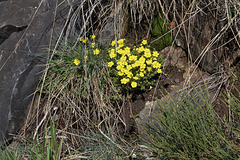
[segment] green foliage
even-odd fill
[[[156,51],[151,51],[150,47],[147,45],[147,41],[143,40],[140,46],[129,47],[124,44],[125,39],[121,39],[117,41],[117,43],[113,40],[108,50],[109,58],[108,65],[113,82],[115,82],[116,88],[120,88],[120,90],[126,90],[130,91],[136,88],[143,90],[147,87],[149,87],[153,82],[152,78],[158,74],[162,73],[161,67],[163,60],[161,55]]]
[[[48,136],[46,129],[45,128],[43,139],[41,143],[33,143],[33,148],[31,151],[31,156],[33,160],[40,160],[44,159],[49,160],[59,160],[62,152],[61,153],[62,144],[62,140],[60,140],[59,144],[58,142],[56,133],[56,129],[53,123],[50,120],[50,140],[47,138]]]
[[[50,121],[50,130],[48,131],[45,129],[43,136],[37,140],[28,140],[25,144],[21,144],[13,146],[6,146],[5,149],[0,149],[0,160],[16,160],[20,159],[43,160],[52,160],[69,159],[73,159],[70,157],[82,157],[86,159],[104,159],[102,160],[109,159],[116,159],[120,160],[124,159],[128,159],[129,155],[122,149],[132,150],[132,146],[126,145],[123,147],[116,143],[120,143],[109,139],[101,133],[97,131],[84,131],[78,130],[74,131],[79,134],[78,135],[82,137],[81,140],[81,144],[79,148],[67,154],[62,150],[63,143],[63,139],[57,138],[56,128],[54,124]],[[107,135],[112,138],[117,139],[114,135]],[[72,148],[67,149],[72,151]]]
[[[96,48],[95,42],[88,40],[88,38],[84,39],[81,37],[79,41],[76,45],[72,44],[66,45],[61,45],[62,48],[58,51],[55,52],[55,57],[49,61],[49,67],[48,74],[45,81],[44,85],[45,93],[49,93],[61,90],[64,90],[65,93],[73,92],[75,90],[77,95],[86,96],[86,91],[89,84],[87,83],[99,73],[101,72],[104,66],[104,54],[100,54],[100,50]],[[73,88],[69,86],[70,82],[74,82],[73,87],[77,84],[77,85],[82,84],[80,88]],[[104,79],[99,79],[102,81],[98,81],[104,83]],[[97,78],[102,78],[101,76]]]
[[[204,105],[200,105],[196,98],[186,93],[180,94],[181,100],[177,99],[173,97],[167,100],[167,104],[159,101],[159,107],[156,111],[153,117],[156,122],[155,124],[151,123],[147,123],[145,129],[147,137],[150,141],[148,144],[150,149],[157,154],[159,158],[168,159],[236,159],[239,157],[240,153],[234,147],[236,146],[232,143],[232,139],[225,134],[227,130],[225,128],[221,123],[213,108],[213,107],[209,101],[207,96],[201,96],[198,92],[198,95],[204,103]]]
[[[152,42],[152,46],[158,50],[161,50],[168,46],[171,46],[172,44],[172,34],[168,26],[168,23],[162,14],[160,14],[155,18],[153,19],[152,24],[152,32],[153,40],[157,39],[153,44]]]
[[[34,140],[30,140],[26,141],[26,144],[18,144],[14,146],[6,146],[5,149],[0,150],[0,158],[3,160],[14,160],[26,158],[33,160],[59,160],[62,152],[61,150],[62,144],[62,140],[57,140],[56,132],[56,128],[52,122],[50,122],[50,132],[48,135],[46,129],[45,131],[42,139],[39,138],[38,141]]]
[[[228,129],[228,133],[231,138],[235,141],[237,141],[239,142],[240,135],[240,100],[232,93],[226,92],[224,97],[225,97],[223,101],[222,101],[229,109],[229,113],[228,118],[225,119],[225,124]],[[238,89],[234,87],[235,92],[239,95],[240,93]],[[237,147],[240,152],[240,142],[239,144],[238,142],[238,147]]]
[[[3,160],[16,160],[18,156],[18,155],[17,151],[10,151],[8,148],[2,147],[0,149],[0,159]],[[6,149],[3,149],[4,148]]]

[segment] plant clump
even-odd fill
[[[113,86],[108,75],[108,68],[106,64],[106,54],[104,54],[104,50],[99,49],[94,35],[87,37],[80,37],[77,42],[68,44],[62,43],[57,51],[55,51],[52,59],[50,59],[48,63],[49,67],[46,76],[42,78],[43,83],[43,87],[42,91],[47,98],[49,103],[49,111],[54,111],[58,113],[58,118],[56,118],[57,124],[69,124],[69,130],[74,129],[82,129],[91,126],[100,122],[102,117],[108,117],[117,119],[118,115],[116,112],[119,106],[117,105],[113,106],[112,101],[120,98]],[[63,125],[61,126],[56,126],[58,128],[66,127]],[[53,104],[58,107],[53,108]],[[70,118],[70,121],[66,122],[65,121]],[[105,122],[110,124],[110,119],[109,122]]]
[[[237,149],[239,144],[236,140],[236,136],[230,136],[229,133],[233,131],[236,131],[237,127],[234,129],[227,124],[223,124],[214,110],[212,105],[209,100],[208,96],[203,96],[197,93],[200,98],[204,101],[204,104],[201,106],[194,97],[185,92],[178,95],[182,98],[179,99],[172,97],[164,103],[162,101],[158,101],[160,106],[154,111],[153,118],[154,123],[148,122],[144,128],[145,133],[148,139],[147,144],[152,152],[156,153],[158,158],[169,159],[238,159],[240,154],[239,149]]]
[[[143,40],[141,44],[138,46],[129,47],[125,45],[125,39],[121,39],[117,41],[112,41],[112,42],[108,51],[108,65],[110,72],[112,78],[115,83],[117,88],[123,88],[121,89],[131,90],[137,88],[143,90],[153,84],[153,77],[158,74],[162,73],[161,67],[163,62],[162,56],[160,56],[158,52],[154,50],[152,51],[148,45],[146,40]]]

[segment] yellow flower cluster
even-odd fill
[[[79,40],[80,42],[87,43],[88,39],[89,40],[87,36],[86,38],[80,37]],[[90,36],[93,41],[96,37],[95,35],[94,35],[92,35]],[[94,46],[96,44],[94,43],[90,44]],[[94,48],[93,46],[92,48]]]
[[[94,39],[97,37],[95,35],[91,35],[91,38]]]
[[[93,51],[94,55],[98,55],[100,51],[98,50],[100,49],[94,49]]]
[[[86,43],[88,40],[88,38],[86,38],[80,37],[79,40],[80,41],[84,43]]]
[[[158,59],[159,54],[157,51],[153,51],[153,52],[146,46],[147,42],[146,40],[143,40],[139,47],[134,46],[132,49],[128,47],[124,44],[125,39],[121,39],[117,41],[112,41],[110,45],[113,47],[108,50],[110,60],[108,63],[108,67],[112,67],[112,68],[116,69],[117,73],[121,78],[121,84],[126,84],[130,82],[131,83],[131,87],[134,88],[138,86],[138,82],[149,76],[154,74],[161,73],[161,63],[159,63],[157,57]],[[114,48],[117,46],[117,49]]]
[[[77,67],[80,63],[80,60],[88,60],[88,58],[89,54],[98,55],[100,52],[101,51],[97,48],[96,47],[95,41],[94,43],[96,37],[95,35],[91,35],[90,38],[86,37],[87,38],[80,37],[79,40],[82,44],[83,43],[87,46],[88,50],[85,50],[85,53],[84,51],[78,54],[82,56],[79,57],[81,57],[79,61],[79,59],[74,59],[73,62]]]

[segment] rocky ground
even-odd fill
[[[238,71],[240,64],[236,65],[234,72],[236,73],[235,78],[234,84],[229,85],[230,78],[232,72],[226,73],[224,70],[224,75],[218,75],[221,82],[219,84],[219,80],[213,79],[209,73],[203,71],[195,65],[191,65],[188,63],[188,59],[184,51],[179,47],[169,47],[163,51],[165,52],[160,52],[164,57],[165,61],[163,67],[163,73],[156,81],[152,87],[144,91],[133,96],[130,103],[125,107],[125,120],[128,125],[127,132],[127,136],[135,132],[141,133],[141,128],[136,127],[144,121],[148,121],[151,117],[152,110],[157,107],[157,100],[163,101],[170,98],[169,96],[177,96],[178,92],[181,93],[181,91],[184,87],[189,86],[186,84],[192,84],[196,86],[203,85],[203,82],[211,86],[208,91],[210,98],[214,105],[216,113],[222,118],[228,115],[229,111],[226,105],[222,104],[224,90],[227,88],[236,96],[238,97],[238,93],[236,89],[233,89],[234,85],[238,89],[240,89],[240,82],[238,79],[240,72]],[[207,95],[206,90],[203,94]]]

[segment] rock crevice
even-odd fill
[[[0,28],[0,45],[7,39],[9,38],[11,34],[15,32],[19,32],[25,29],[26,28],[28,27],[26,26],[18,27],[11,25],[6,25]]]

